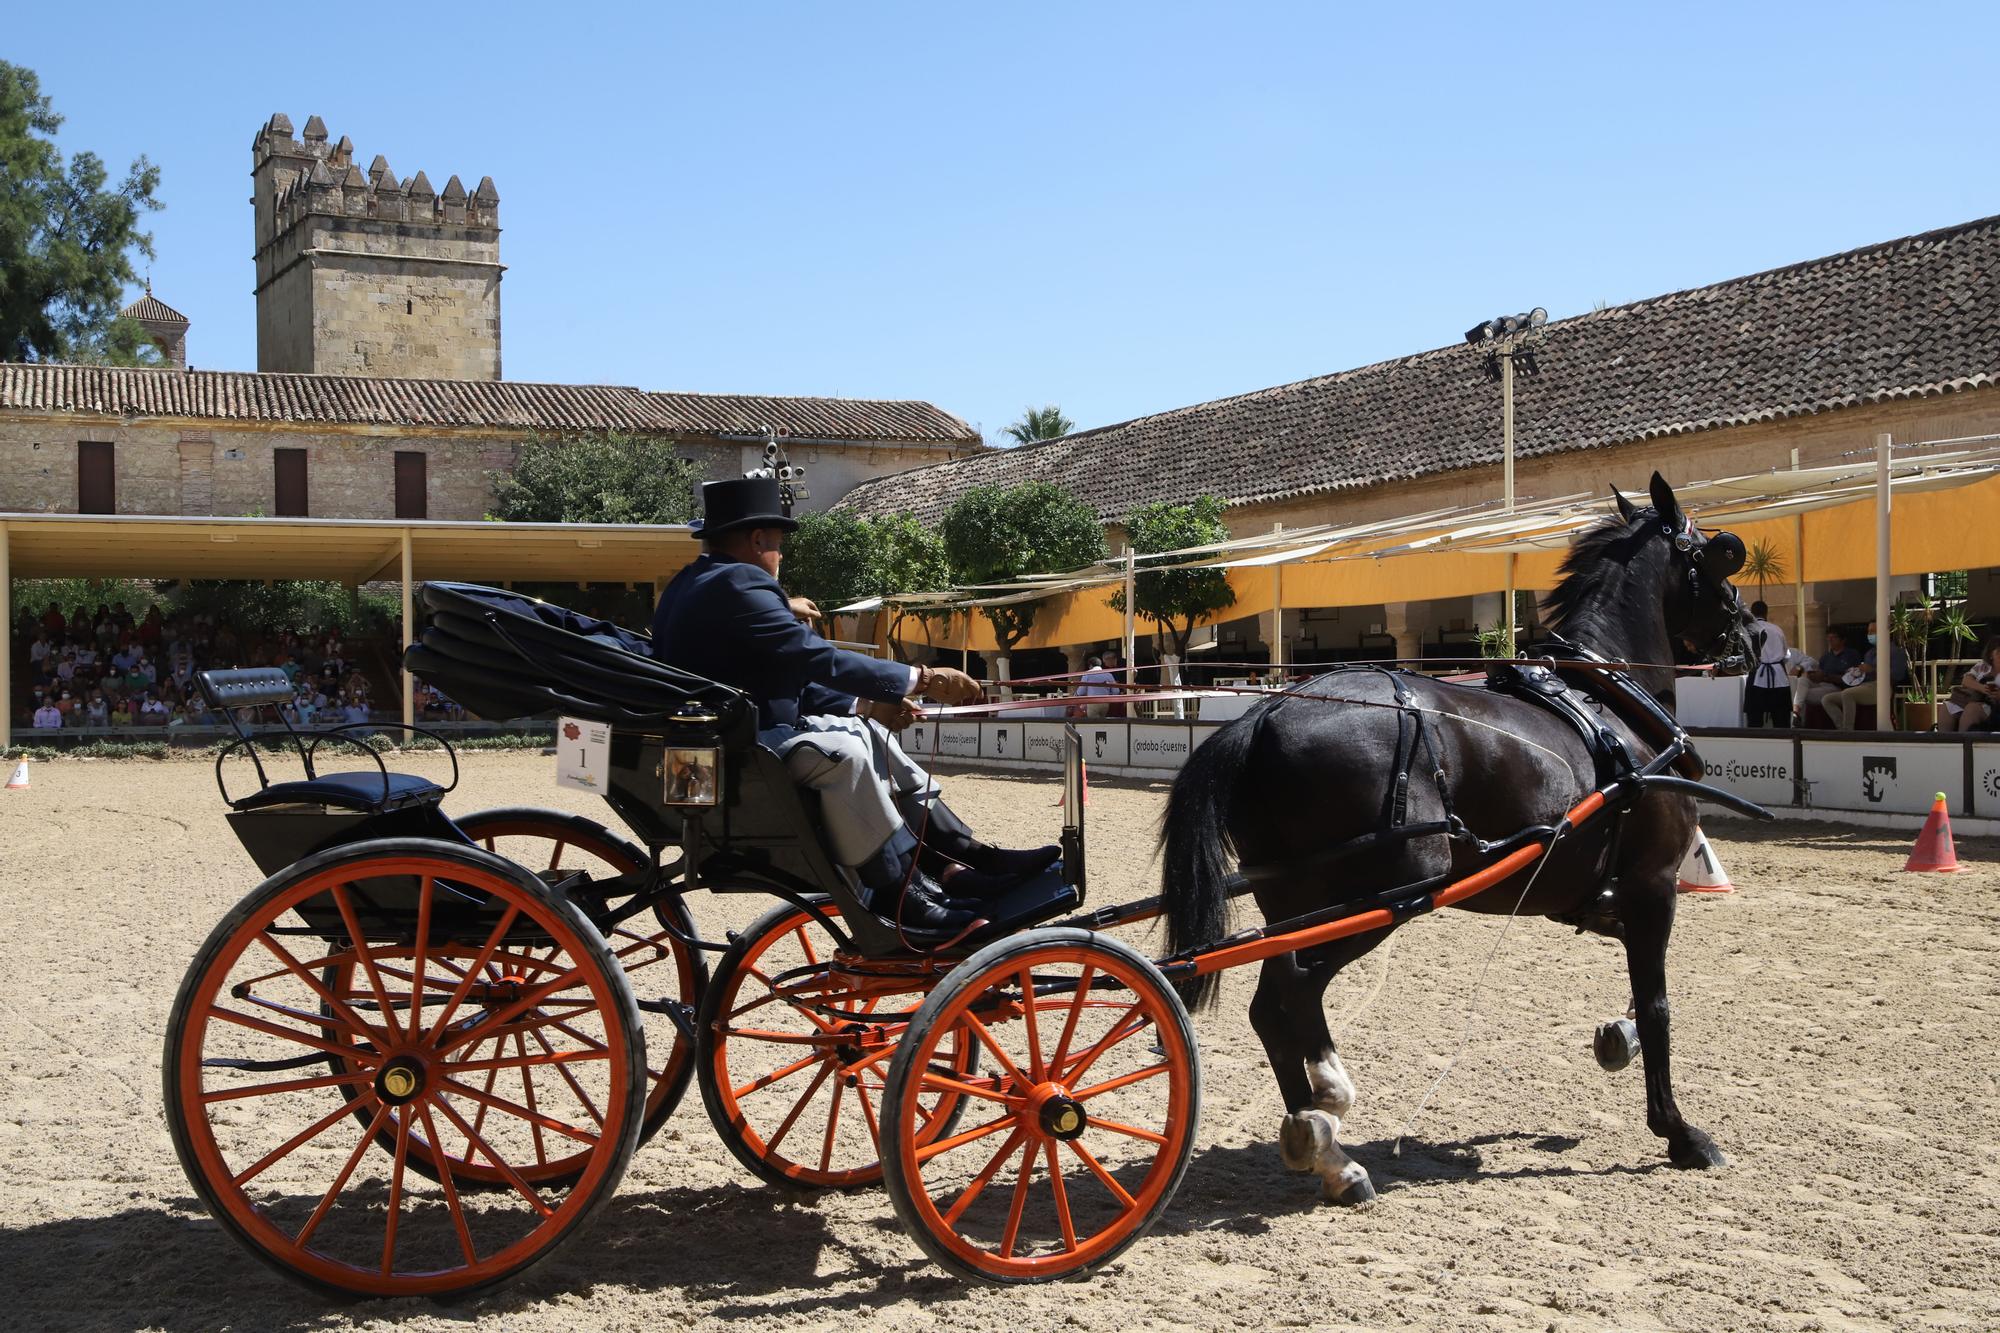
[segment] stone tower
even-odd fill
[[[280,112],[259,130],[252,144],[259,371],[477,380],[501,378],[498,194],[489,176],[469,196],[455,174],[438,194],[422,171],[400,184],[381,155],[362,173],[347,137],[330,146],[324,121],[312,115],[296,139],[289,118]]]

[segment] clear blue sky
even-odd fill
[[[0,56],[36,68],[67,121],[58,143],[122,164],[143,151],[163,168],[154,290],[191,318],[190,359],[203,368],[255,368],[248,145],[269,114],[319,115],[367,161],[382,152],[400,178],[493,175],[502,196],[504,361],[509,378],[691,390],[929,398],[995,435],[1029,403],[1055,402],[1085,427],[1444,345],[1481,317],[1540,304],[1561,317],[1998,212],[1991,85],[2000,7],[1789,5],[1544,5],[817,4],[372,6],[342,4],[13,6]]]

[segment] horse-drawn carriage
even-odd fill
[[[739,692],[653,661],[638,636],[508,592],[434,583],[423,590],[430,621],[407,665],[483,716],[561,715],[610,725],[607,800],[633,837],[577,816],[533,808],[446,815],[447,785],[390,771],[370,746],[371,771],[319,773],[322,748],[356,741],[352,728],[292,737],[303,777],[271,782],[250,734],[239,740],[258,777],[256,791],[225,798],[234,831],[267,877],[203,944],[175,1000],[164,1056],[165,1105],[175,1147],[196,1190],[235,1238],[289,1276],[345,1294],[455,1294],[507,1280],[552,1253],[605,1205],[637,1148],[668,1119],[693,1079],[721,1138],[747,1169],[773,1184],[809,1189],[886,1185],[900,1221],[929,1256],[961,1277],[1013,1283],[1078,1275],[1103,1264],[1143,1234],[1167,1206],[1191,1157],[1200,1109],[1199,1057],[1181,988],[1229,966],[1323,949],[1522,877],[1559,841],[1661,787],[1684,789],[1685,737],[1594,781],[1563,816],[1472,843],[1464,872],[1343,894],[1336,904],[1149,959],[1101,931],[1184,909],[1171,895],[1086,912],[1081,767],[1073,737],[1067,767],[1063,861],[985,909],[987,927],[946,947],[868,908],[852,877],[828,858],[811,800],[756,738],[755,710]],[[701,938],[686,901],[699,891],[768,896],[772,908],[724,943]],[[276,704],[289,693],[281,671],[206,672],[202,686],[223,710]],[[1252,874],[1214,890],[1226,897],[1258,890]],[[1444,830],[1410,825],[1404,841]]]

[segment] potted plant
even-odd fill
[[[1910,671],[1908,683],[1898,695],[1905,728],[1922,731],[1933,730],[1936,726],[1937,694],[1930,667],[1928,646],[1936,607],[1929,595],[1919,591],[1915,601],[1898,603],[1891,611],[1889,639],[1892,645],[1903,649],[1908,659]],[[1888,669],[1888,663],[1884,662],[1882,669]]]

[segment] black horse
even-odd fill
[[[1388,887],[1473,872],[1482,862],[1466,841],[1437,834],[1365,844],[1362,853],[1332,860],[1331,850],[1400,817],[1406,826],[1457,816],[1472,835],[1495,841],[1532,825],[1552,825],[1598,784],[1594,757],[1579,731],[1546,707],[1485,689],[1378,670],[1349,670],[1320,676],[1223,727],[1193,752],[1174,784],[1164,821],[1164,897],[1173,950],[1210,945],[1228,931],[1229,853],[1235,853],[1266,921],[1285,920]],[[1695,832],[1695,805],[1689,796],[1649,789],[1620,821],[1601,819],[1558,841],[1544,861],[1462,904],[1471,910],[1552,916],[1623,938],[1646,1081],[1648,1123],[1678,1167],[1717,1167],[1727,1161],[1704,1132],[1683,1120],[1671,1090],[1665,958],[1674,915],[1677,871]],[[1742,653],[1746,615],[1727,577],[1742,565],[1742,541],[1727,533],[1703,538],[1656,473],[1650,509],[1637,509],[1618,496],[1618,515],[1580,536],[1562,565],[1563,581],[1544,604],[1566,644],[1634,665],[1629,676],[1656,696],[1670,685],[1676,644],[1719,656]],[[1279,1148],[1288,1167],[1318,1172],[1328,1199],[1359,1204],[1375,1195],[1367,1174],[1340,1150],[1337,1131],[1355,1096],[1327,1028],[1322,994],[1338,971],[1389,937],[1386,928],[1266,960],[1249,1012],[1286,1101]],[[1606,709],[1602,715],[1640,763],[1657,753],[1661,736]],[[1183,984],[1191,1003],[1209,998],[1212,975]]]

